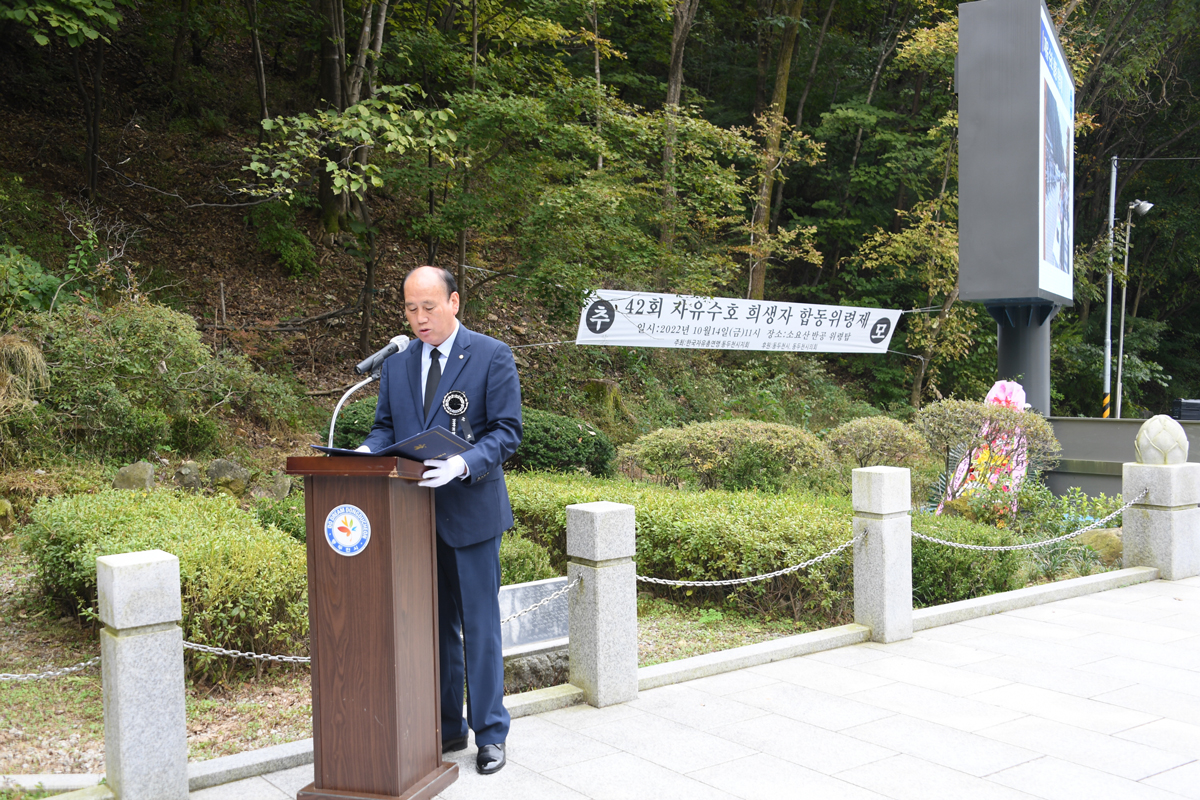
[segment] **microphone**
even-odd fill
[[[354,368],[355,373],[361,375],[373,373],[380,368],[385,359],[407,347],[409,340],[407,336],[399,335],[390,340],[388,345],[359,363]]]

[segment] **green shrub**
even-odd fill
[[[690,424],[682,428],[664,428],[649,434],[622,448],[622,458],[653,475],[710,489],[719,488],[730,490],[753,488],[768,491],[778,491],[790,482],[813,488],[826,486],[832,475],[832,457],[827,447],[812,434],[802,429],[785,425],[744,420],[723,420],[715,422]]]
[[[832,430],[825,438],[825,442],[838,457],[853,462],[857,467],[880,466],[899,466],[922,457],[928,451],[920,434],[910,426],[891,418],[882,416],[862,417],[845,423]]]
[[[1050,423],[1035,411],[1021,411],[996,404],[961,400],[943,400],[923,407],[914,418],[913,425],[925,437],[931,448],[945,460],[947,472],[952,472],[958,465],[952,456],[956,451],[978,453],[992,449],[1000,440],[1020,437],[1026,445],[1029,473],[1034,474],[1050,470],[1056,466],[1061,450]]]
[[[1026,555],[1019,551],[976,551],[953,548],[915,538],[912,542],[913,590],[914,604],[919,607],[931,606],[1019,588],[1023,585],[1023,573],[1027,564]],[[1012,532],[973,522],[963,517],[940,516],[929,513],[916,513],[912,518],[913,531],[945,540],[978,545],[1009,545],[1019,543]]]
[[[19,312],[42,311],[48,309],[60,285],[59,279],[43,269],[39,263],[23,253],[20,247],[0,244],[0,329],[4,328],[12,314]]]
[[[26,337],[39,345],[50,368],[50,385],[37,396],[51,413],[40,420],[51,427],[60,448],[64,442],[101,456],[140,457],[170,436],[184,451],[214,441],[212,424],[196,421],[222,412],[252,418],[265,424],[294,423],[302,409],[295,391],[283,381],[256,371],[246,358],[228,353],[215,354],[202,342],[193,318],[152,303],[124,303],[102,310],[80,304],[57,309],[52,313],[26,314],[19,319]],[[175,440],[181,432],[186,441]]]
[[[306,540],[305,503],[303,490],[293,490],[284,500],[278,500],[272,497],[255,499],[253,510],[259,521],[265,527],[275,526],[303,544]]]
[[[615,449],[606,435],[587,422],[533,409],[523,408],[523,439],[517,451],[505,464],[512,469],[563,472],[573,472],[582,469],[595,476],[611,476]]]
[[[715,580],[764,574],[813,558],[851,539],[853,508],[848,497],[713,491],[699,492],[679,491],[650,484],[535,473],[511,475],[508,482],[514,513],[530,538],[547,546],[553,562],[561,567],[565,560],[566,505],[604,500],[634,505],[637,530],[637,572],[646,576],[680,580]],[[853,558],[849,550],[804,570],[732,590],[725,597],[770,615],[819,618],[829,625],[840,624],[852,618]],[[914,597],[919,604],[941,603],[1018,587],[1025,562],[1022,553],[984,553],[946,548],[914,540]],[[1012,543],[1012,534],[965,520],[918,514],[913,517],[914,530],[948,540],[985,544]],[[683,590],[680,595],[707,596]]]
[[[517,526],[503,534],[499,555],[501,567],[502,584],[507,585],[540,580],[557,577],[559,573],[552,566],[549,553],[546,548],[523,535],[521,525]]]
[[[333,441],[334,447],[353,449],[362,443],[369,433],[374,423],[377,403],[377,395],[368,395],[344,405],[338,416]],[[328,418],[320,432],[322,441],[325,441],[328,434]]]
[[[210,454],[217,449],[219,434],[219,426],[215,421],[203,416],[182,415],[171,421],[170,441],[172,448],[180,454],[193,456]]]
[[[31,523],[21,530],[22,547],[33,556],[38,581],[47,595],[83,615],[93,615],[96,601],[96,556],[160,548],[179,557],[183,606],[183,635],[188,641],[254,652],[307,654],[307,582],[305,548],[275,527],[263,527],[251,513],[240,509],[232,499],[161,491],[143,492],[107,490],[96,493],[57,497],[39,502],[31,512]],[[245,664],[230,659],[188,651],[188,667],[194,676],[217,680],[227,679]]]
[[[270,202],[252,207],[248,219],[257,229],[258,249],[274,257],[283,268],[286,274],[294,278],[319,272],[315,248],[307,236],[296,227],[296,210],[281,202]]]

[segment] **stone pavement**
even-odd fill
[[[447,799],[707,800],[721,798],[892,798],[899,800],[1030,798],[1059,800],[1200,798],[1200,577],[1175,582],[1157,581],[926,630],[901,643],[855,645],[642,692],[635,702],[600,709],[580,705],[514,721],[508,742],[509,765],[496,776],[482,777],[473,772],[474,746],[457,755],[461,777],[439,797]],[[311,765],[191,793],[192,800],[283,800],[313,779]]]

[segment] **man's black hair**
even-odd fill
[[[444,268],[430,267],[438,271],[447,289],[447,300],[453,294],[458,292],[457,282],[453,273]],[[415,268],[405,275],[401,287],[403,300],[403,291],[409,277],[418,269],[425,268],[425,266]]]

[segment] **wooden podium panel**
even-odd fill
[[[299,792],[299,800],[365,800],[430,798],[457,780],[457,766],[441,760],[440,703],[438,663],[437,584],[433,491],[416,485],[424,466],[398,458],[289,458],[287,473],[305,475],[305,486],[314,740],[314,783]],[[370,542],[357,555],[343,555],[327,543],[324,520],[334,508],[348,504],[358,507],[371,522]]]

